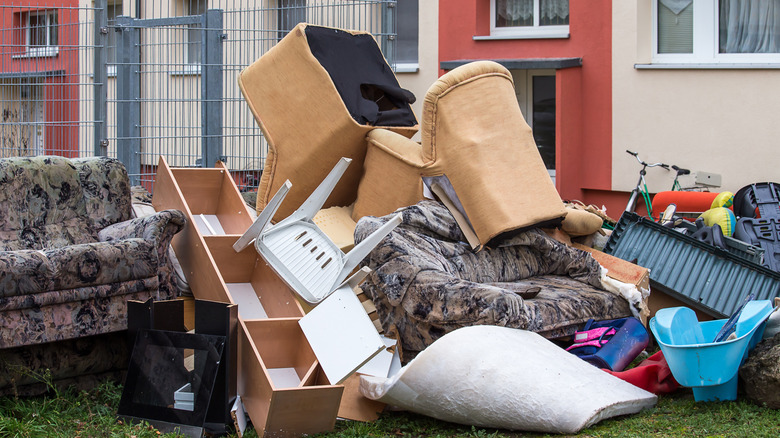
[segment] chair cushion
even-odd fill
[[[601,267],[588,253],[566,246],[537,229],[528,230],[502,242],[498,247],[475,252],[469,247],[451,214],[442,204],[434,201],[422,201],[417,204],[400,210],[404,220],[363,262],[373,270],[361,287],[376,306],[384,330],[389,333],[397,330],[406,359],[420,351],[447,332],[467,325],[497,325],[531,330],[550,338],[569,336],[590,318],[599,320],[631,316],[630,304],[624,299],[603,289],[601,281]],[[355,238],[356,244],[390,218],[363,217],[357,224]],[[536,298],[524,299],[518,293],[540,288]]]

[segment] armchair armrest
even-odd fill
[[[367,134],[368,145],[363,167],[364,172],[359,184],[352,218],[356,221],[365,216],[383,216],[392,212],[398,208],[413,205],[423,198],[423,187],[421,175],[426,165],[423,150],[420,144],[401,135],[385,129],[374,129]]]
[[[370,146],[378,148],[400,161],[412,167],[421,168],[426,165],[422,147],[419,143],[404,136],[394,132],[384,129],[374,129],[368,133],[367,140]]]

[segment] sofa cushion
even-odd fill
[[[117,160],[105,157],[77,159],[73,160],[55,156],[11,158],[0,160],[0,183],[4,187],[0,194],[0,250],[11,251],[25,249],[42,250],[97,241],[97,231],[108,225],[131,218],[129,181],[124,166]]]
[[[77,169],[82,188],[83,201],[93,229],[100,230],[109,225],[131,219],[132,215],[131,190],[126,168],[119,160],[107,157],[90,157],[71,160]]]
[[[158,276],[158,257],[154,242],[138,238],[134,238],[111,242],[94,242],[67,246],[43,251],[37,250],[27,250],[0,252],[0,311],[4,308],[2,299],[17,296],[23,296],[25,301],[38,305],[55,304],[38,302],[40,298],[31,296],[46,292],[81,287],[124,282],[132,279]],[[55,297],[58,302],[87,298],[62,296]]]

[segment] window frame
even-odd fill
[[[123,0],[111,0],[106,3],[107,23],[109,31],[106,41],[107,77],[116,77],[117,73],[117,61],[116,56],[117,52],[116,41],[116,34],[115,30],[116,26],[116,17],[124,15],[124,4]]]
[[[652,64],[677,64],[724,65],[775,64],[780,64],[780,53],[719,53],[719,0],[692,0],[692,4],[687,7],[693,7],[693,53],[658,53],[658,40],[659,36],[658,15],[660,6],[660,0],[653,0],[651,9],[652,29]]]
[[[419,71],[419,1],[410,1],[398,0],[396,4],[396,45],[395,50],[396,56],[394,60],[395,73],[411,73]],[[406,16],[411,16],[416,20],[415,27],[416,32],[405,28],[399,29],[398,25]],[[413,58],[404,59],[399,62],[397,54],[399,53],[402,45],[406,47],[410,53],[413,53]]]
[[[512,69],[510,70],[515,86],[515,92],[519,107],[527,124],[533,128],[534,99],[533,78],[539,76],[551,76],[555,78],[555,86],[557,90],[558,84],[557,69]],[[546,169],[554,183],[556,176],[556,167]],[[555,151],[556,161],[559,153],[556,139]],[[558,134],[557,129],[555,133],[557,139]]]
[[[202,33],[203,31],[199,25],[189,25],[185,38],[184,65],[184,70],[190,73],[196,74],[200,73],[200,69],[202,64]],[[208,0],[183,0],[183,11],[185,16],[198,15],[203,15],[208,9]],[[203,12],[199,13],[193,13],[193,6],[200,10],[198,6],[202,6]],[[192,39],[193,34],[198,36],[198,42]],[[194,60],[192,59],[194,53],[197,53]]]
[[[490,0],[490,36],[496,38],[526,38],[530,39],[543,38],[569,38],[569,25],[559,25],[539,26],[540,12],[540,0],[534,0],[534,26],[497,27],[495,18],[496,16],[496,0]]]
[[[58,14],[56,9],[49,9],[45,10],[34,10],[29,11],[24,15],[25,37],[25,43],[26,51],[23,57],[50,57],[57,56],[59,52],[59,35],[57,38],[57,43],[53,45],[51,40],[52,32],[57,33],[58,30],[55,18],[55,24],[52,24],[52,17],[57,17]],[[45,17],[46,37],[46,44],[34,46],[31,44],[33,31],[31,21],[31,17]]]

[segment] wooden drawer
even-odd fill
[[[331,430],[334,426],[344,386],[329,384],[298,324],[298,317],[257,320],[240,320],[242,329],[239,333],[239,359],[241,371],[238,380],[238,391],[259,435],[272,436],[297,436]]]

